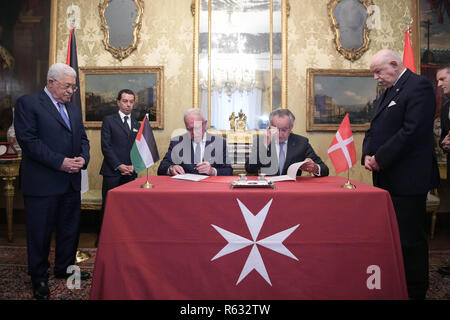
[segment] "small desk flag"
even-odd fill
[[[137,173],[149,167],[158,161],[159,161],[159,155],[153,133],[147,115],[146,115],[143,120],[135,141],[131,150],[130,155],[132,163],[134,168]]]
[[[356,162],[356,154],[354,142],[348,114],[346,114],[328,150],[328,153],[331,160],[335,169],[339,173],[345,171],[352,167]]]

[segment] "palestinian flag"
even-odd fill
[[[143,120],[135,141],[131,150],[130,155],[133,166],[135,171],[139,172],[151,166],[156,162],[159,161],[159,155],[153,133],[147,117],[146,115]]]

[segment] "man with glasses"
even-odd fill
[[[270,125],[264,135],[259,135],[254,139],[251,153],[245,164],[245,168],[248,173],[257,173],[259,171],[268,175],[285,175],[290,165],[297,162],[306,161],[300,168],[297,174],[299,177],[303,171],[311,173],[315,176],[328,176],[329,170],[327,166],[314,151],[307,138],[296,134],[292,133],[295,117],[288,109],[277,109],[269,115]]]
[[[81,205],[81,170],[86,168],[90,158],[89,153],[90,148],[83,124],[80,109],[71,104],[71,97],[77,89],[75,85],[76,73],[74,69],[64,63],[57,63],[48,68],[47,83],[42,91],[20,97],[16,103],[14,114],[14,123],[17,139],[22,149],[22,159],[20,171],[21,188],[24,198],[26,217],[28,268],[32,283],[33,294],[36,299],[49,299],[50,293],[48,285],[48,269],[50,265],[48,259],[53,230],[56,236],[54,276],[63,279],[68,278],[67,267],[74,265],[78,242]],[[86,272],[80,272],[79,279],[84,280],[91,276]]]

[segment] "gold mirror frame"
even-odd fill
[[[116,58],[120,61],[124,59],[130,55],[137,47],[139,39],[139,32],[141,28],[142,24],[142,20],[144,4],[144,0],[133,0],[135,4],[137,9],[137,13],[135,21],[135,25],[133,29],[133,39],[132,44],[122,49],[111,46],[109,42],[109,29],[107,26],[105,15],[105,11],[108,5],[113,0],[104,0],[104,2],[99,4],[99,10],[101,22],[101,28],[104,33],[104,37],[103,42],[106,50],[108,51]]]
[[[355,50],[350,50],[344,47],[341,43],[340,37],[341,35],[339,24],[336,19],[334,15],[334,11],[337,6],[342,0],[332,0],[327,4],[328,9],[328,13],[330,20],[331,28],[335,36],[335,44],[337,51],[341,54],[347,59],[353,62],[358,59],[368,50],[370,42],[369,35],[370,31],[367,26],[365,21],[363,29],[363,45]],[[366,7],[366,11],[369,6],[373,4],[371,0],[356,0]]]
[[[192,0],[191,5],[191,12],[194,18],[194,34],[193,41],[194,39],[193,52],[193,108],[199,108],[199,37],[200,15],[200,0]],[[281,0],[282,5],[281,12],[282,34],[281,39],[281,50],[282,62],[281,73],[282,77],[281,82],[281,108],[287,108],[287,19],[290,14],[290,7],[289,0]],[[208,105],[208,126],[211,126],[211,103],[209,100]],[[211,82],[209,79],[208,84],[208,96],[211,96]],[[271,91],[270,99],[271,111],[273,100]],[[210,55],[209,53],[208,62],[208,66],[210,66]],[[271,24],[271,21],[267,22]],[[210,47],[210,42],[208,46]]]

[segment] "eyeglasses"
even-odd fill
[[[75,92],[79,89],[78,88],[76,85],[72,85],[67,83],[65,84],[55,79],[52,79],[56,82],[60,83],[62,86],[64,90],[68,90],[69,88],[72,89],[73,92]]]

